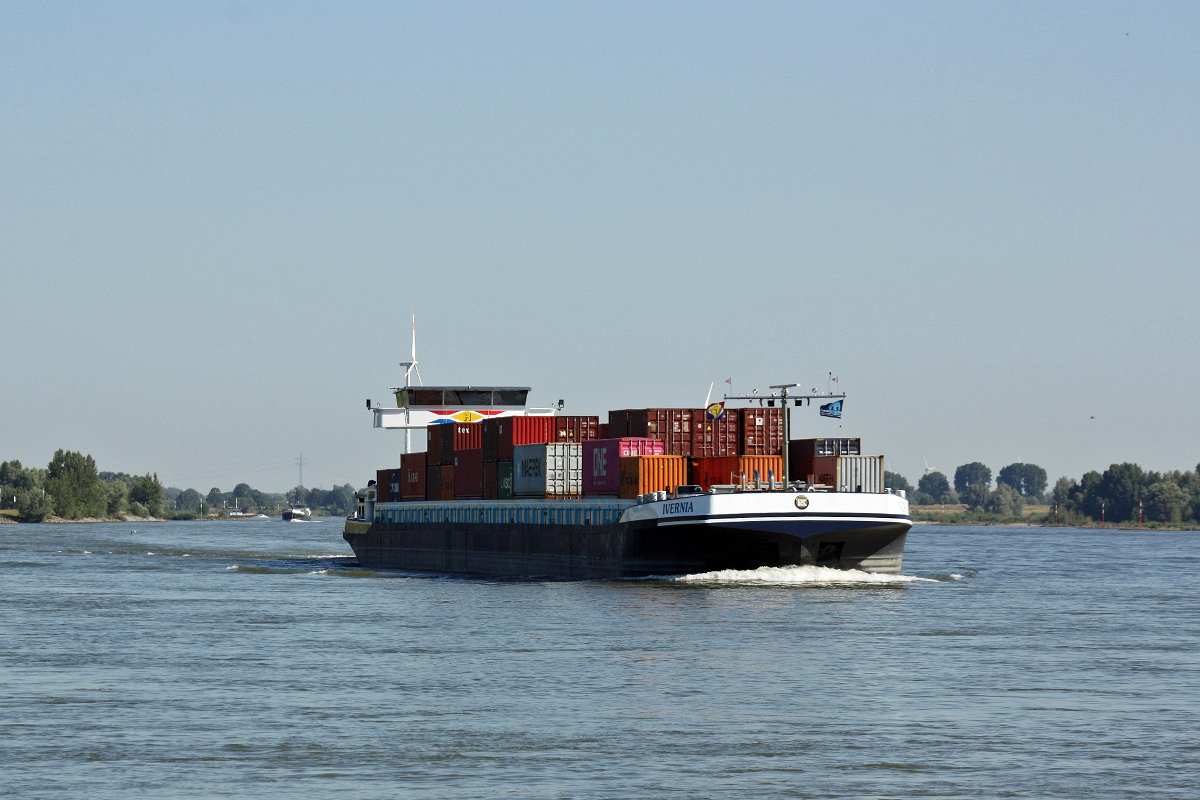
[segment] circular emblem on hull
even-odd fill
[[[795,500],[795,504],[798,509],[806,509],[809,504],[809,500],[806,496],[802,495],[798,495]]]

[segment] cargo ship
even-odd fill
[[[346,520],[344,536],[364,568],[523,579],[609,579],[753,569],[766,566],[812,565],[899,574],[911,519],[905,494],[884,489],[882,456],[862,455],[860,439],[790,439],[790,413],[795,407],[842,394],[794,394],[795,384],[781,385],[771,397],[731,397],[702,409],[658,408],[610,410],[608,417],[562,415],[562,400],[555,409],[527,408],[528,387],[412,386],[407,382],[415,364],[415,352],[393,408],[367,403],[376,427],[404,430],[407,444],[415,432],[426,445],[423,453],[406,446],[398,468],[381,470],[356,497],[357,511]]]

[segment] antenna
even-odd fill
[[[303,486],[303,469],[304,461],[302,451],[297,461],[299,469],[299,481],[298,486],[301,487]]]
[[[715,382],[710,382],[710,387],[706,396],[706,402],[705,400],[704,408],[708,407],[711,400],[711,396],[712,392]]]

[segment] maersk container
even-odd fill
[[[681,456],[669,455],[656,455],[620,458],[620,484],[618,497],[624,499],[635,499],[640,495],[652,492],[673,490],[678,486],[687,484],[687,459]]]
[[[556,441],[563,442],[582,442],[598,439],[599,418],[595,416],[577,416],[565,415],[554,417],[555,423]]]
[[[426,453],[408,453],[401,456],[401,489],[400,500],[426,500]]]
[[[577,443],[546,443],[513,446],[513,483],[514,495],[520,497],[577,497],[582,495],[582,445]]]
[[[487,419],[481,424],[483,457],[485,462],[513,461],[513,447],[520,445],[550,442],[556,440],[555,416],[513,416]]]
[[[483,471],[482,450],[478,448],[456,451],[454,469],[454,499],[481,499],[483,495]]]
[[[715,485],[739,485],[743,476],[747,484],[753,484],[756,472],[760,481],[765,485],[772,478],[779,484],[783,483],[784,464],[782,456],[726,456],[694,459],[690,462],[691,472],[689,483],[701,486],[706,490]]]
[[[884,492],[884,456],[852,455],[840,455],[836,457],[836,475],[835,490],[841,492],[857,492],[880,493]]]
[[[782,455],[784,443],[783,407],[756,407],[739,409],[738,414],[740,420],[739,449],[741,455]]]

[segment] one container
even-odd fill
[[[455,499],[454,490],[456,477],[454,465],[444,465],[439,467],[440,473],[440,495],[438,499],[442,501],[451,501]]]
[[[427,474],[426,453],[410,453],[401,455],[401,500],[426,500],[426,484]]]
[[[483,457],[485,462],[513,461],[513,448],[518,445],[549,442],[554,441],[556,437],[555,416],[511,416],[484,420],[481,424]]]
[[[429,424],[426,429],[427,441],[427,465],[448,465],[453,463],[454,439],[454,423],[438,422]]]
[[[644,438],[626,438],[619,439],[599,440],[584,442],[582,452],[582,485],[584,495],[615,495],[619,494],[620,480],[619,458],[641,455],[665,455],[665,444],[659,440]]]
[[[454,478],[454,499],[480,499],[483,495],[483,465],[481,448],[455,451]]]
[[[790,479],[806,479],[807,475],[814,473],[814,459],[824,456],[861,455],[861,440],[857,438],[812,438],[789,441],[789,459]]]
[[[482,499],[487,500],[493,500],[498,499],[498,479],[497,466],[498,462],[483,462],[482,467]]]
[[[654,456],[635,456],[620,459],[620,480],[619,497],[625,499],[635,499],[640,495],[652,492],[673,490],[676,486],[687,484],[687,461],[683,456],[663,455]]]
[[[740,421],[739,450],[742,455],[782,455],[784,444],[783,417],[784,409],[779,407],[758,407],[738,409]]]
[[[518,445],[513,448],[513,483],[514,495],[520,497],[577,497],[582,495],[582,445],[577,443],[547,443],[543,444]]]
[[[598,426],[596,439],[600,439],[601,440],[610,438],[609,433],[609,423],[599,423]]]
[[[496,463],[497,471],[498,499],[503,500],[510,500],[514,498],[513,485],[513,462],[509,461],[504,461]]]
[[[608,431],[606,435],[599,438],[622,438],[630,436],[629,429],[629,409],[620,409],[608,411]]]
[[[390,502],[397,502],[403,500],[402,490],[403,474],[403,467],[387,470],[387,481],[388,497]],[[403,466],[403,455],[401,462]]]
[[[691,470],[690,483],[700,486],[706,490],[715,485],[738,485],[743,474],[747,483],[752,483],[756,471],[764,484],[772,477],[777,483],[782,484],[784,465],[782,456],[727,456],[695,459],[690,462]]]
[[[556,441],[563,442],[580,442],[598,439],[599,418],[595,416],[567,416],[554,416],[555,424]]]
[[[389,475],[388,477],[389,470],[385,469],[377,470],[376,483],[376,498],[377,502],[388,502],[389,495],[388,491]]]
[[[884,463],[883,456],[857,455],[840,455],[835,457],[837,463],[835,489],[840,492],[859,492],[880,493],[884,492]]]
[[[482,425],[478,422],[467,423],[457,422],[453,424],[453,448],[454,452],[478,449],[482,448]]]

